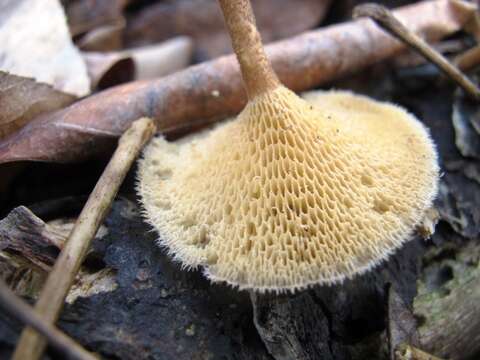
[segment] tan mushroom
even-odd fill
[[[302,99],[280,84],[264,53],[248,0],[220,0],[247,90],[249,102],[237,118],[204,132],[173,143],[157,138],[147,148],[140,164],[138,188],[148,221],[157,229],[160,235],[159,243],[177,260],[188,268],[202,267],[206,276],[213,281],[223,281],[243,289],[282,291],[300,289],[316,283],[334,283],[371,269],[409,239],[414,229],[432,203],[437,191],[438,171],[436,151],[427,131],[421,123],[401,108],[346,92],[310,92]]]

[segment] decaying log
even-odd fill
[[[419,330],[421,347],[436,355],[450,359],[476,358],[480,350],[480,249],[478,241],[473,240],[460,247],[456,244],[451,242],[434,250],[426,260],[425,271],[419,286],[419,295],[415,298],[414,307],[416,316],[421,319]]]
[[[233,56],[227,56],[192,67],[186,70],[158,80],[139,82],[123,85],[90,97],[54,114],[40,117],[15,134],[0,143],[0,163],[22,160],[53,161],[60,162],[77,161],[102,150],[109,139],[122,133],[134,119],[145,116],[156,119],[159,132],[166,132],[183,129],[190,129],[224,118],[237,112],[244,106],[246,98],[241,81],[237,62]],[[296,91],[309,89],[393,56],[405,48],[402,44],[378,28],[370,21],[362,19],[310,32],[266,47],[267,52],[279,77],[284,84]],[[408,28],[430,40],[436,40],[461,29],[474,15],[474,7],[466,2],[441,0],[423,2],[399,9],[394,12]]]

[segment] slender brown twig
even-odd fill
[[[91,354],[69,337],[55,327],[43,321],[32,309],[32,308],[14,294],[0,278],[0,306],[16,319],[30,326],[47,338],[48,342],[66,357],[66,358],[78,360],[96,360],[98,358]]]
[[[134,121],[131,126],[120,138],[118,147],[90,196],[82,211],[43,288],[35,307],[36,312],[47,324],[53,324],[57,319],[65,299],[92,240],[107,213],[118,190],[128,170],[144,145],[153,135],[155,131],[155,125],[151,119],[144,118]],[[13,358],[15,360],[36,360],[42,355],[46,343],[45,339],[31,328],[27,327],[23,332],[16,348]]]
[[[480,44],[473,47],[458,55],[453,61],[456,66],[463,71],[468,71],[480,65]]]
[[[464,75],[458,68],[453,65],[442,55],[416,34],[407,28],[385,7],[377,4],[364,4],[355,7],[353,14],[353,18],[364,17],[369,17],[382,28],[408,45],[437,66],[454,81],[465,90],[469,96],[476,100],[480,100],[480,91],[477,86]]]

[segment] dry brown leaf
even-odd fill
[[[185,35],[192,37],[197,47],[196,51],[199,58],[207,59],[231,52],[230,40],[224,26],[223,18],[216,0],[180,0],[173,2],[164,2],[147,7],[131,20],[127,26],[126,39],[129,46],[135,46],[164,41],[174,36]],[[252,4],[262,38],[265,43],[291,36],[314,27],[320,23],[329,7],[332,0],[252,0]]]
[[[37,118],[19,132],[0,142],[0,163],[24,160],[66,162],[75,161],[102,152],[112,138],[122,133],[132,121],[142,116],[156,118],[159,131],[164,132],[198,127],[233,114],[241,109],[246,99],[236,59],[232,55],[213,60],[157,80],[136,82],[111,89],[76,103],[70,107],[50,115]],[[265,47],[281,82],[295,91],[302,91],[322,84],[393,56],[405,48],[403,44],[389,36],[368,20],[363,19],[329,27],[322,30],[314,31]],[[440,0],[422,2],[396,10],[394,14],[413,31],[421,34],[428,39],[434,40],[456,32],[475,15],[476,7],[466,2]]]
[[[92,89],[105,89],[109,87],[134,80],[135,74],[135,64],[132,58],[127,54],[120,52],[111,52],[107,53],[93,52],[85,52],[83,56],[87,65],[88,72],[92,85]]]
[[[97,51],[101,52],[108,51],[115,51],[121,49],[123,45],[123,32],[125,25],[123,21],[117,24],[105,25],[96,28],[90,31],[86,34],[77,42],[77,46],[84,51]]]
[[[116,24],[123,21],[123,16],[122,12],[124,7],[128,4],[129,0],[76,0],[71,2],[67,5],[66,12],[68,16],[70,31],[73,37],[87,32],[102,26]]]
[[[13,75],[0,71],[0,140],[23,126],[34,117],[42,113],[48,112],[62,108],[70,104],[75,100],[74,96],[58,91],[46,84],[39,83],[31,79]]]
[[[135,79],[140,80],[151,79],[167,75],[184,68],[190,64],[193,50],[193,44],[191,39],[184,36],[174,38],[162,43],[143,47],[140,47],[124,51],[124,53],[128,54],[134,59],[136,71]]]
[[[163,43],[144,47],[140,47],[116,52],[87,52],[83,53],[87,66],[92,85],[92,89],[103,89],[126,82],[134,80],[139,80],[150,79],[167,75],[184,68],[190,64],[193,46],[191,40],[187,37],[178,37]]]
[[[83,96],[89,93],[89,81],[85,65],[79,51],[73,46],[67,26],[64,11],[58,0],[5,0],[0,3],[0,69],[16,75],[33,78],[37,81],[49,84],[58,90],[79,96]]]

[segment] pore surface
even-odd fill
[[[409,238],[414,227],[420,221],[436,194],[438,171],[435,149],[426,130],[417,120],[400,108],[343,92],[319,92],[306,94],[304,101],[285,88],[280,86],[275,91],[255,97],[235,119],[206,132],[172,144],[158,137],[147,148],[140,164],[138,187],[147,218],[160,234],[160,244],[166,247],[171,255],[187,267],[203,266],[206,275],[214,281],[224,281],[242,288],[279,291],[299,289],[315,283],[332,283],[369,269],[382,260]]]

